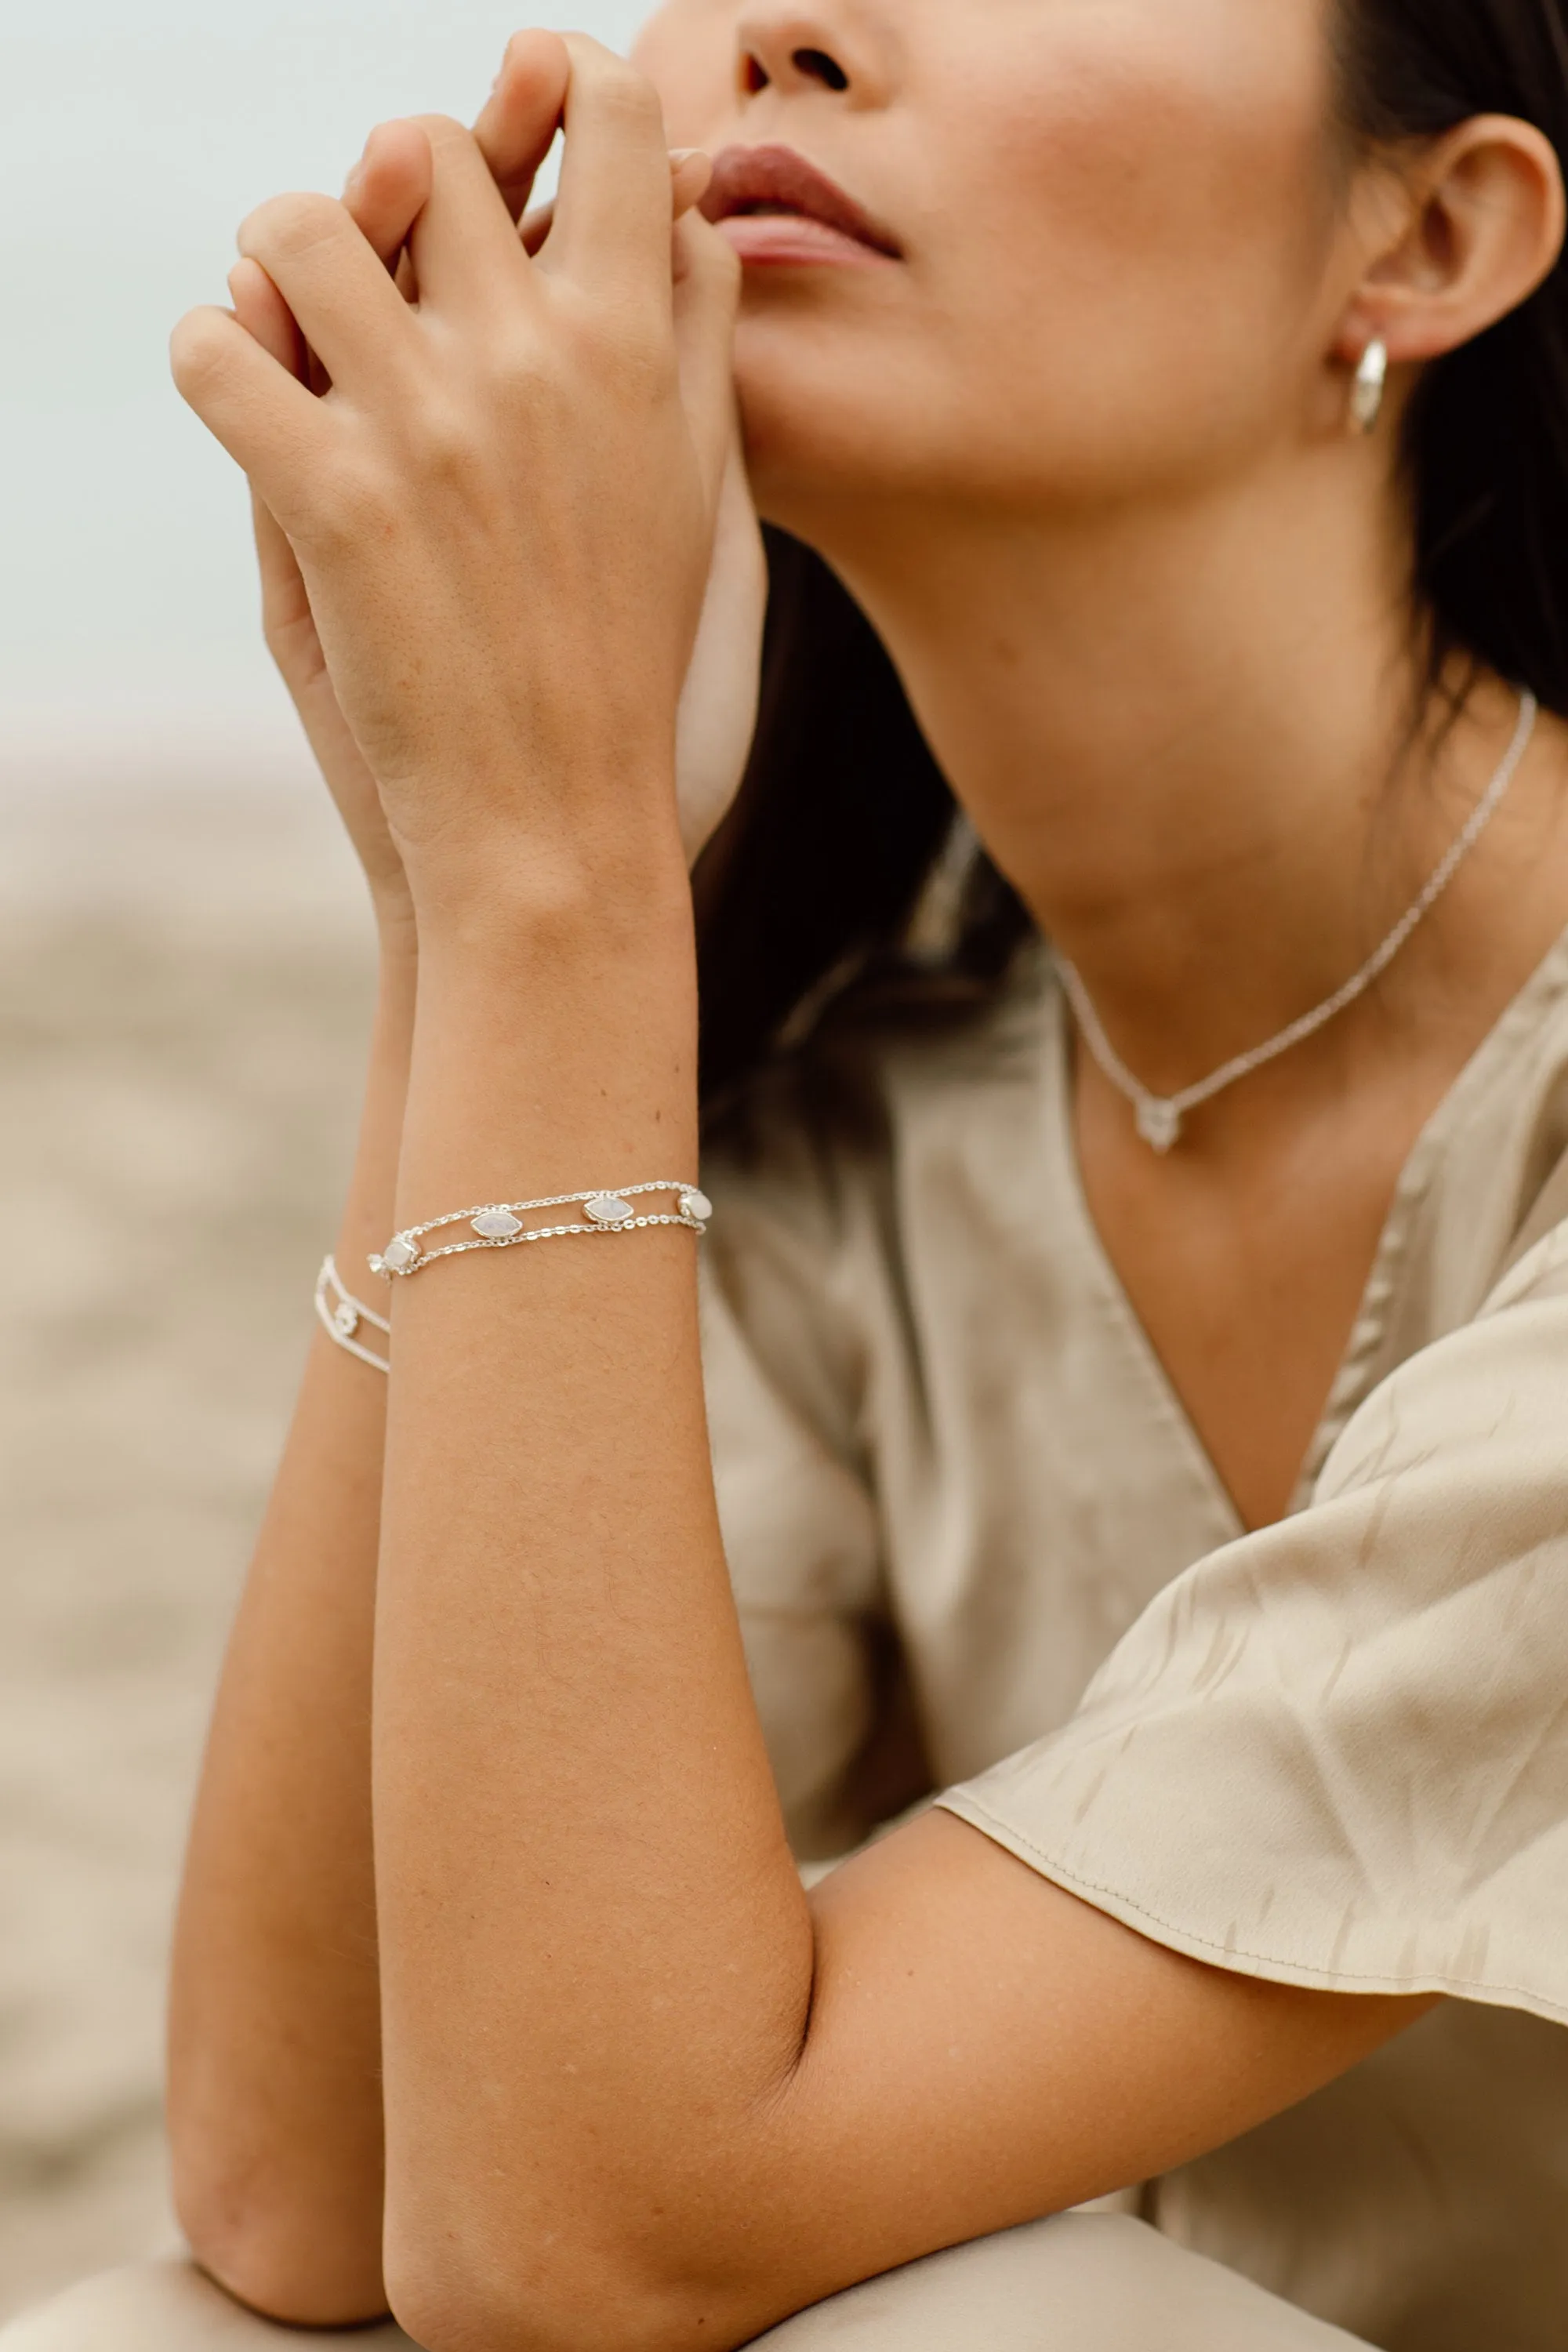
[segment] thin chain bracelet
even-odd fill
[[[360,1344],[356,1335],[366,1325],[391,1339],[391,1324],[347,1291],[338,1274],[332,1255],[324,1259],[316,1285],[314,1304],[318,1318],[334,1343],[361,1360],[384,1373],[390,1369],[386,1359]]]
[[[381,1253],[369,1257],[370,1271],[383,1278],[405,1277],[440,1258],[564,1237],[593,1236],[673,1226],[703,1234],[712,1214],[712,1202],[695,1186],[668,1179],[606,1191],[585,1191],[515,1202],[489,1204],[457,1212],[398,1232]],[[579,1206],[583,1220],[529,1229],[524,1222],[532,1213]],[[475,1237],[429,1251],[423,1245],[426,1235],[467,1223]],[[639,1214],[633,1204],[639,1197],[673,1193],[678,1203],[674,1213]]]

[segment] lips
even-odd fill
[[[799,267],[813,263],[868,264],[902,257],[896,239],[862,207],[806,158],[784,146],[731,146],[715,157],[713,177],[701,208],[707,219],[721,225],[744,261]]]

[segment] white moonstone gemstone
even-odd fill
[[[346,1303],[338,1307],[333,1318],[334,1327],[341,1337],[353,1338],[360,1328],[360,1316],[355,1307]]]
[[[500,1241],[513,1238],[523,1230],[522,1222],[505,1209],[492,1209],[481,1213],[471,1220],[472,1231],[482,1239]]]
[[[622,1227],[633,1222],[637,1213],[631,1203],[617,1195],[598,1194],[585,1199],[584,1205],[586,1217],[594,1223],[607,1228]]]
[[[383,1254],[384,1265],[394,1273],[405,1273],[417,1264],[422,1252],[418,1242],[400,1234],[391,1241]]]
[[[1139,1134],[1158,1153],[1163,1155],[1170,1151],[1182,1134],[1183,1114],[1173,1102],[1164,1099],[1148,1098],[1139,1103],[1136,1109],[1136,1124]]]
[[[681,1213],[702,1223],[708,1222],[713,1214],[712,1203],[705,1193],[694,1187],[681,1193],[679,1205]]]

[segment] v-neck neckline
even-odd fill
[[[1372,1375],[1418,1225],[1455,1130],[1461,1126],[1476,1098],[1488,1091],[1521,1045],[1535,1034],[1549,1007],[1568,987],[1568,930],[1562,932],[1479,1043],[1420,1130],[1400,1171],[1351,1328],[1284,1517],[1293,1517],[1310,1504],[1324,1463],[1345,1425],[1375,1384]],[[1078,1225],[1078,1239],[1130,1352],[1163,1408],[1162,1416],[1234,1538],[1247,1535],[1247,1526],[1148,1332],[1102,1238],[1089,1202],[1076,1141],[1067,1000],[1046,946],[1044,952],[1041,1070],[1048,1151],[1058,1156],[1060,1191]]]

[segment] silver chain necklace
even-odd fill
[[[1111,1045],[1080,976],[1071,962],[1058,953],[1055,960],[1074,1013],[1091,1055],[1104,1075],[1133,1108],[1138,1134],[1161,1156],[1169,1152],[1180,1138],[1188,1114],[1320,1031],[1363,994],[1389,966],[1447,887],[1497,812],[1517,773],[1533,737],[1540,708],[1533,693],[1523,692],[1514,738],[1497,772],[1467,824],[1412,906],[1363,966],[1331,996],[1263,1044],[1227,1061],[1205,1079],[1166,1097],[1152,1093],[1133,1076]]]

